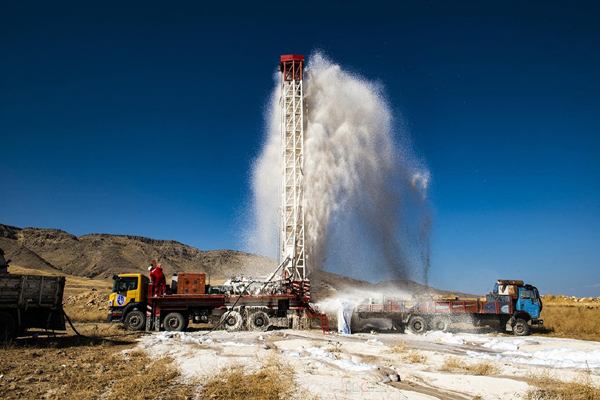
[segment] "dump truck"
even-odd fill
[[[309,280],[299,281],[285,281],[278,284],[270,280],[253,280],[249,278],[233,277],[222,285],[208,285],[205,273],[181,273],[173,277],[171,284],[164,295],[155,295],[154,286],[144,274],[115,274],[113,290],[109,298],[108,322],[122,322],[127,329],[135,331],[184,331],[190,322],[205,323],[231,331],[251,330],[256,331],[265,331],[271,327],[301,329],[310,327],[311,318],[318,318],[322,328],[328,327],[327,316],[316,312],[310,302],[310,284]]]
[[[354,312],[360,319],[375,318],[382,318],[391,319],[394,329],[403,330],[406,326],[412,333],[421,334],[431,330],[447,331],[451,324],[459,322],[471,323],[475,325],[498,324],[503,331],[511,331],[518,336],[529,335],[531,326],[543,325],[543,320],[539,318],[543,305],[537,288],[520,280],[498,280],[492,292],[486,295],[484,299],[436,299],[430,298],[423,301],[406,302],[389,299],[378,302],[370,300],[356,306]]]
[[[66,327],[62,305],[65,282],[65,277],[9,274],[0,274],[0,341],[7,340],[23,335],[28,328],[37,328],[44,329],[49,332],[57,330],[64,331]]]

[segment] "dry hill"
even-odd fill
[[[150,239],[144,237],[124,235],[94,234],[76,236],[58,229],[19,228],[0,224],[0,248],[4,249],[13,265],[45,271],[60,271],[66,274],[94,278],[108,278],[117,273],[134,272],[147,272],[147,267],[153,258],[161,263],[167,275],[182,271],[192,272],[201,271],[217,278],[227,278],[233,274],[262,275],[269,273],[276,267],[276,262],[269,258],[242,252],[227,250],[202,251],[175,241]]]
[[[29,271],[34,270],[97,279],[107,279],[118,273],[135,272],[147,273],[147,267],[153,258],[161,263],[167,277],[176,272],[204,272],[214,279],[226,279],[233,275],[259,276],[268,274],[276,268],[277,262],[270,258],[243,252],[228,250],[203,251],[175,241],[167,240],[158,240],[137,236],[101,234],[91,234],[79,236],[57,229],[21,228],[0,224],[0,247],[7,253],[6,257],[12,259],[12,266],[25,268]],[[323,271],[312,271],[310,276],[313,284],[313,296],[317,299],[357,290],[363,291],[370,296],[382,293],[386,295],[420,293],[450,294],[410,281],[388,281],[375,284]]]

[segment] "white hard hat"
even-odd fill
[[[150,266],[148,267],[148,271],[150,271],[154,268],[151,266]]]

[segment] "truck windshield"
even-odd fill
[[[138,277],[120,277],[114,280],[113,293],[125,292],[127,291],[136,290],[138,285]]]

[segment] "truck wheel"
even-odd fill
[[[16,325],[13,317],[8,313],[4,312],[0,312],[0,342],[12,339],[15,335],[16,329]]]
[[[409,319],[408,324],[409,329],[412,333],[417,334],[422,334],[427,331],[427,324],[424,318],[419,316],[414,316]]]
[[[128,313],[124,319],[123,323],[128,330],[135,331],[140,331],[145,329],[145,314],[138,310],[135,310]]]
[[[224,314],[222,320],[222,324],[226,330],[231,332],[241,330],[243,323],[243,319],[240,313],[236,311],[232,311]]]
[[[249,324],[250,328],[254,331],[266,331],[270,325],[270,321],[269,317],[264,311],[258,311],[250,315]]]
[[[519,336],[525,336],[529,335],[530,331],[530,327],[526,320],[519,318],[517,318],[513,326],[513,331],[514,335]]]
[[[163,326],[166,331],[183,331],[185,328],[185,319],[183,315],[177,312],[173,312],[166,315],[163,321]]]
[[[449,330],[450,322],[447,318],[439,317],[435,317],[432,321],[431,325],[433,330],[442,331],[442,332],[446,332]]]

